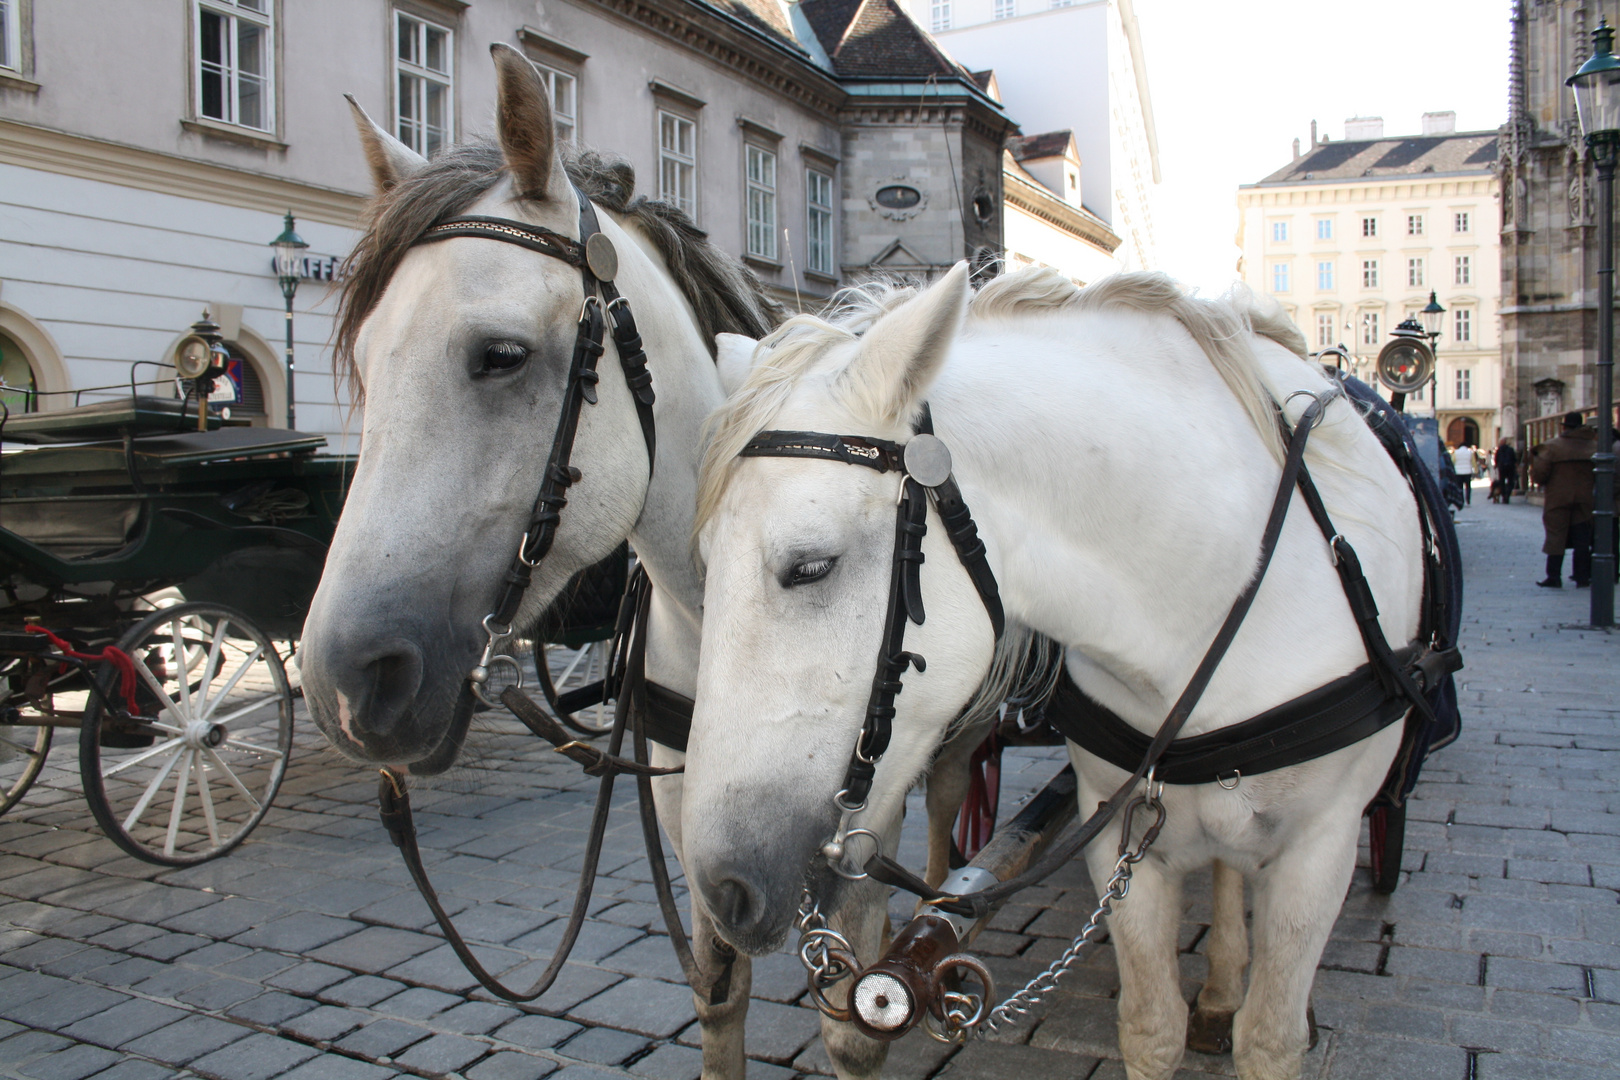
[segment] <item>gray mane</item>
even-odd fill
[[[783,311],[751,271],[713,244],[683,211],[665,202],[634,195],[635,173],[630,163],[586,150],[564,153],[564,167],[571,180],[599,207],[621,217],[628,227],[641,231],[659,252],[696,317],[700,331],[712,354],[716,334],[728,332],[760,339],[781,323]],[[361,326],[379,301],[407,251],[431,225],[460,213],[490,190],[504,176],[505,164],[501,149],[491,141],[474,141],[451,147],[377,197],[368,206],[365,233],[347,259],[335,342],[334,369],[348,379],[357,401],[360,394],[354,352]]]

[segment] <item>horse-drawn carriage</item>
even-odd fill
[[[224,424],[217,416],[205,416],[203,431],[181,398],[133,397],[65,410],[8,416],[4,441],[29,445],[0,459],[0,807],[1,814],[16,804],[39,775],[58,729],[77,730],[83,795],[106,834],[126,852],[151,862],[180,866],[219,856],[242,841],[262,818],[281,783],[292,744],[295,686],[283,665],[317,584],[343,499],[352,459],[314,455],[326,441],[319,435]]]

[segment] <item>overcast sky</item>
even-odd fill
[[[1417,134],[1423,111],[1455,110],[1459,131],[1497,128],[1505,119],[1510,0],[1359,0],[1346,4],[1309,0],[1244,0],[1220,5],[1204,0],[1135,0],[1156,121],[1162,180],[1155,193],[1154,222],[1160,268],[1207,293],[1222,292],[1236,277],[1236,187],[1257,181],[1290,161],[1295,136],[1308,146],[1311,119],[1335,141],[1343,137],[1346,117],[1383,116],[1386,135]]]

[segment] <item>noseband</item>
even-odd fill
[[[927,529],[927,509],[932,502],[988,613],[996,640],[1002,638],[1005,620],[998,588],[975,524],[951,472],[951,456],[945,444],[933,434],[930,410],[925,404],[911,440],[904,445],[880,439],[798,431],[765,431],[758,434],[738,453],[743,457],[806,457],[864,466],[881,473],[903,473],[896,517],[894,554],[883,638],[862,729],[854,747],[841,790],[834,799],[842,817],[836,835],[822,850],[835,871],[851,879],[867,876],[845,870],[845,840],[856,832],[876,840],[868,830],[850,830],[852,816],[865,808],[877,765],[891,740],[895,696],[903,689],[902,676],[908,667],[925,670],[925,658],[903,648],[907,621],[921,625],[926,617],[920,588],[921,544]]]
[[[646,447],[650,480],[656,453],[653,379],[629,303],[614,286],[619,261],[612,241],[600,231],[593,203],[577,187],[580,241],[523,221],[488,216],[462,216],[433,225],[417,240],[418,244],[463,237],[483,238],[513,244],[565,262],[581,271],[583,299],[562,408],[539,490],[526,527],[504,578],[500,599],[482,623],[488,638],[479,662],[467,675],[473,693],[488,706],[498,704],[485,695],[491,665],[506,664],[517,673],[517,686],[522,686],[522,669],[514,657],[495,653],[497,642],[511,635],[513,622],[533,575],[554,542],[568,487],[582,479],[581,471],[569,463],[583,404],[597,404],[597,363],[603,352],[604,324],[609,319],[618,356],[635,404]]]

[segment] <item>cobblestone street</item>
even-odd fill
[[[396,1075],[496,1080],[694,1079],[700,1066],[693,1006],[661,927],[627,781],[622,780],[590,919],[558,985],[535,1005],[517,1009],[483,995],[443,943],[375,815],[375,774],[340,760],[301,718],[296,761],[266,822],[232,855],[198,868],[167,872],[125,856],[97,831],[77,787],[76,740],[62,733],[42,779],[0,825],[0,1075],[51,1080],[205,1077],[221,1080],[377,1080]],[[1458,521],[1466,563],[1462,738],[1432,758],[1409,810],[1404,880],[1393,897],[1374,894],[1360,869],[1314,984],[1321,1039],[1307,1059],[1306,1076],[1347,1080],[1593,1080],[1620,1075],[1620,637],[1586,630],[1587,591],[1535,589],[1541,568],[1539,509],[1490,505],[1483,490]],[[489,967],[526,986],[553,951],[571,899],[596,783],[509,725],[489,721],[474,733],[466,766],[416,797],[421,846],[440,891]],[[914,1034],[894,1047],[886,1076],[1123,1079],[1114,1032],[1117,978],[1104,945],[1012,1039],[955,1049]],[[785,952],[756,963],[747,1038],[753,1080],[830,1073],[797,960]],[[978,944],[1007,991],[1059,955],[1096,900],[1078,864],[1002,911]],[[1200,948],[1208,916],[1207,878],[1188,886],[1182,962],[1189,997],[1205,970]],[[1008,754],[1003,812],[1045,782],[1062,762],[1054,750]],[[1232,1075],[1231,1059],[1189,1054],[1180,1076]],[[920,865],[921,806],[915,795],[903,856]]]

